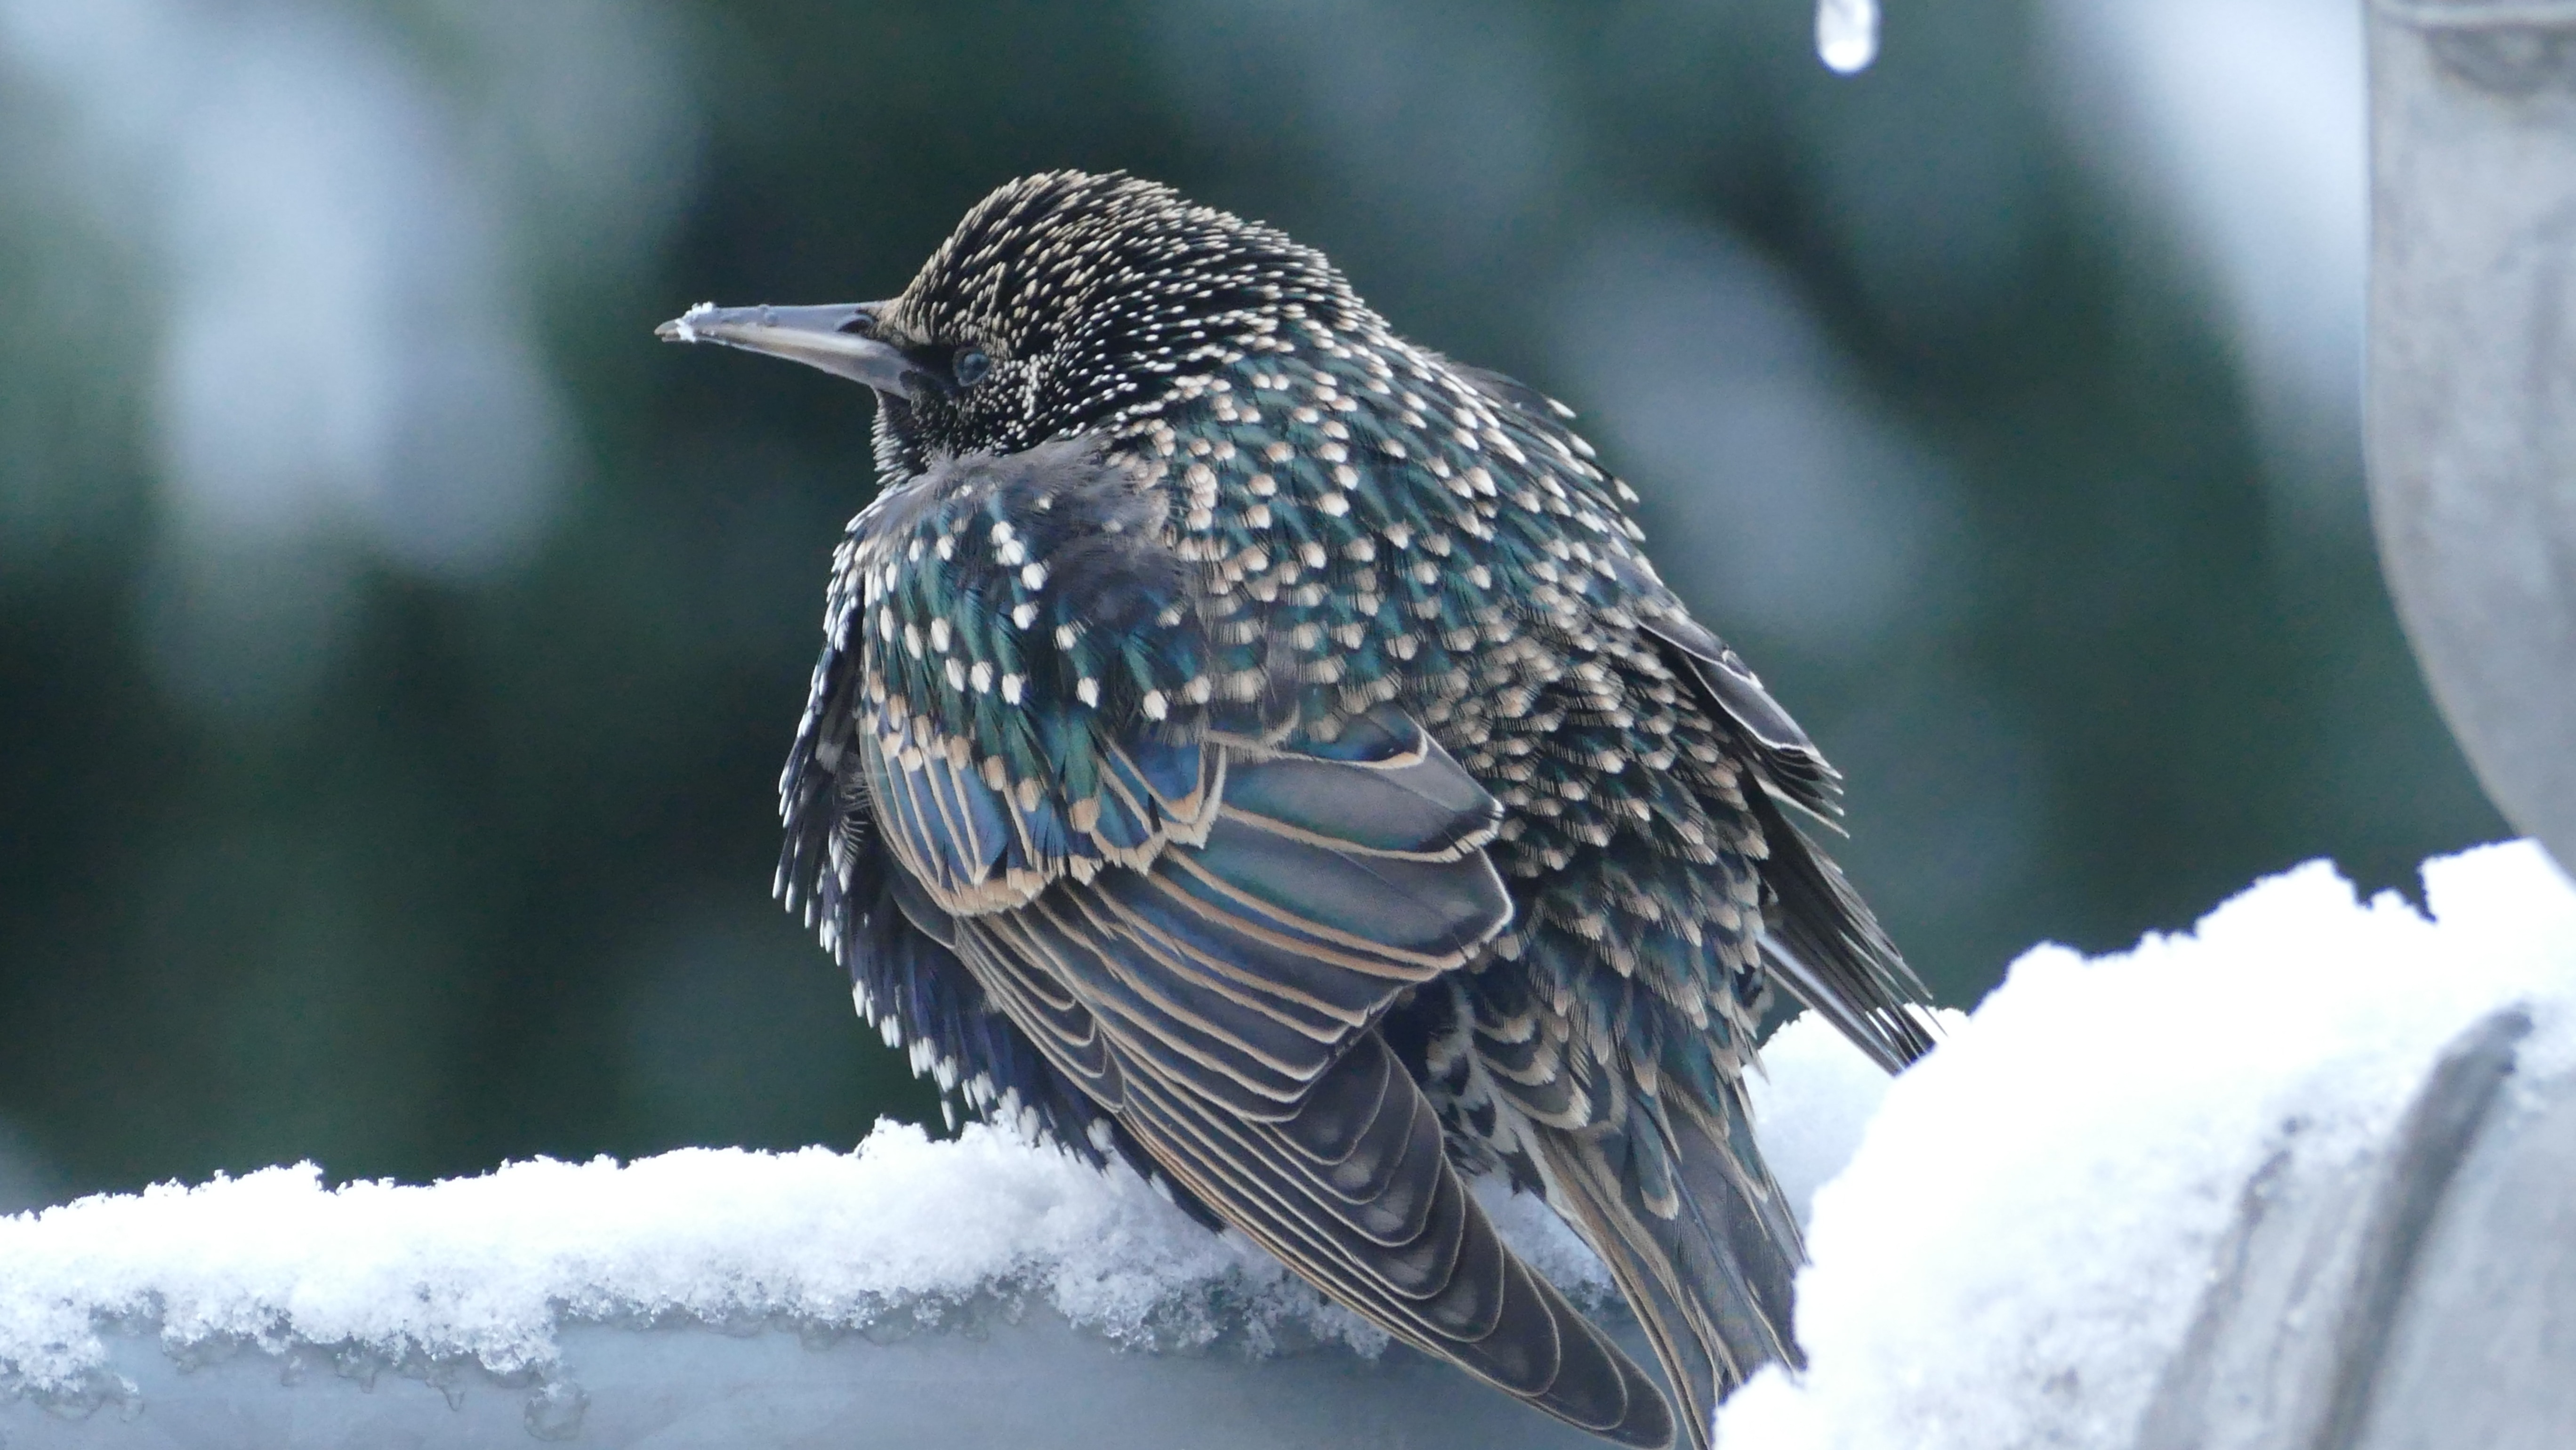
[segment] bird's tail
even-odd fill
[[[1550,1205],[1598,1252],[1638,1316],[1674,1394],[1694,1450],[1710,1450],[1716,1404],[1764,1363],[1778,1360],[1799,1368],[1804,1361],[1790,1331],[1794,1274],[1804,1255],[1792,1210],[1757,1152],[1739,1088],[1728,1084],[1716,1105],[1687,1101],[1685,1094],[1631,1095],[1622,1122],[1569,1131],[1540,1127],[1533,1134]]]

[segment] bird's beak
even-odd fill
[[[897,348],[874,337],[876,318],[886,303],[721,308],[703,302],[656,329],[656,336],[666,341],[719,344],[799,362],[864,384],[883,394],[905,397],[911,384],[936,382]]]

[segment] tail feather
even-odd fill
[[[1359,1038],[1287,1120],[1266,1123],[1237,1118],[1142,1072],[1129,1076],[1123,1122],[1176,1181],[1327,1294],[1410,1345],[1452,1362],[1540,1410],[1621,1445],[1658,1450],[1674,1441],[1673,1411],[1648,1374],[1504,1243],[1447,1158],[1435,1112],[1380,1035]]]
[[[1640,1321],[1673,1392],[1694,1450],[1710,1450],[1716,1404],[1766,1362],[1804,1363],[1791,1331],[1793,1279],[1804,1252],[1793,1214],[1755,1149],[1743,1106],[1732,1088],[1718,1106],[1632,1097],[1623,1122],[1577,1130],[1538,1128],[1532,1136],[1548,1201],[1599,1253]]]
[[[1746,792],[1770,853],[1761,874],[1767,898],[1763,956],[1781,982],[1809,1007],[1821,1013],[1887,1072],[1898,1073],[1933,1046],[1932,1026],[1918,1004],[1930,1000],[1924,986],[1834,862],[1816,847],[1766,791]]]

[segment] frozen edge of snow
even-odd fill
[[[328,1187],[313,1163],[104,1196],[0,1219],[0,1391],[73,1406],[123,1398],[108,1372],[110,1333],[150,1332],[182,1360],[249,1346],[273,1354],[315,1345],[360,1371],[387,1367],[425,1378],[468,1363],[505,1379],[548,1379],[559,1363],[558,1329],[580,1323],[789,1327],[807,1335],[968,1327],[1041,1305],[1121,1346],[1168,1351],[1227,1346],[1258,1355],[1336,1343],[1371,1358],[1388,1343],[1384,1334],[1319,1296],[1239,1235],[1210,1235],[1124,1168],[1107,1174],[988,1126],[939,1142],[917,1127],[884,1121],[854,1152],[687,1149],[635,1161],[516,1162],[484,1175],[420,1186],[378,1181]],[[1599,1262],[1537,1202],[1479,1186],[1501,1229],[1541,1271],[1591,1308],[1616,1302]]]

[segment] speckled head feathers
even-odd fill
[[[1228,350],[1227,345],[1295,313],[1339,326],[1364,308],[1329,260],[1273,228],[1185,201],[1167,186],[1124,175],[1059,171],[1013,180],[978,203],[878,318],[878,336],[943,364],[974,349],[990,364],[973,385],[892,403],[880,418],[883,438],[906,473],[938,454],[1006,453],[1087,429],[1155,395],[1162,380]]]

